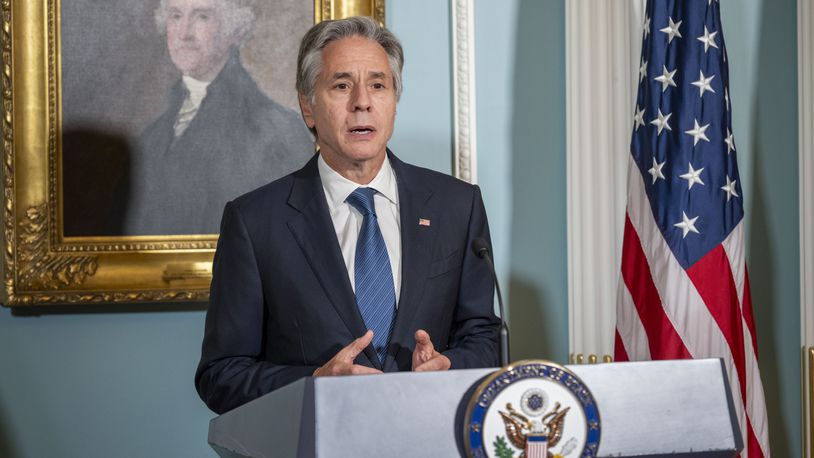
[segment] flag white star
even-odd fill
[[[735,150],[734,140],[733,136],[727,127],[727,135],[724,141],[727,145],[727,152],[728,154]]]
[[[699,140],[704,140],[709,142],[709,140],[705,133],[705,132],[710,125],[709,123],[703,126],[699,126],[697,119],[694,119],[694,128],[685,132],[685,133],[694,137],[694,146],[697,145]]]
[[[648,39],[647,38],[650,32],[650,18],[646,16],[644,23],[644,39]]]
[[[729,202],[731,197],[739,197],[736,191],[735,187],[737,180],[731,181],[728,175],[726,177],[726,185],[720,188],[725,191],[727,195],[727,202]]]
[[[688,218],[685,212],[682,211],[682,222],[674,224],[674,227],[677,227],[683,230],[683,237],[681,238],[686,238],[689,232],[700,233],[695,226],[695,223],[699,217],[697,216],[693,218]]]
[[[667,27],[660,29],[660,31],[666,33],[668,36],[668,45],[672,40],[675,37],[683,38],[679,31],[679,28],[682,22],[682,21],[675,23],[671,17],[668,18],[669,24]]]
[[[648,61],[644,60],[642,60],[642,62],[639,68],[640,83],[647,75],[647,67]]]
[[[639,110],[639,108],[637,104],[636,112],[634,116],[634,131],[637,131],[639,127],[644,125],[645,123],[644,118],[643,118],[645,110],[643,109]]]
[[[671,86],[676,87],[676,84],[673,78],[678,69],[676,69],[671,72],[663,65],[663,71],[662,75],[654,78],[654,79],[662,84],[662,92],[666,91],[667,86]]]
[[[668,123],[670,117],[671,117],[672,113],[668,113],[667,115],[663,115],[659,108],[658,110],[658,117],[649,122],[651,124],[656,125],[658,129],[657,135],[660,135],[663,129],[672,130]]]
[[[718,46],[715,42],[715,37],[718,33],[717,31],[710,33],[704,25],[704,35],[696,38],[700,41],[705,44],[704,45],[705,54],[710,47],[718,48]]]
[[[697,170],[694,169],[690,162],[688,172],[679,176],[679,177],[688,181],[688,189],[691,189],[695,183],[701,184],[702,186],[706,184],[701,180],[700,175],[704,169],[703,167]]]
[[[725,88],[725,94],[724,99],[725,97],[726,108],[728,112],[730,109],[729,103],[728,88]]]
[[[665,176],[663,174],[662,169],[666,163],[666,160],[658,164],[654,156],[653,161],[653,167],[647,171],[651,175],[653,180],[651,184],[655,184],[658,179],[665,179]]]
[[[711,82],[715,75],[709,76],[711,77],[706,78],[702,71],[699,71],[700,75],[698,80],[691,83],[693,85],[699,88],[699,97],[703,97],[704,91],[709,91],[715,94],[715,90],[711,86]]]

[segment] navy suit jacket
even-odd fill
[[[222,413],[312,373],[344,347],[367,330],[358,308],[330,215],[314,156],[302,169],[226,204],[216,254],[201,357],[195,379],[199,395],[214,412]],[[437,172],[405,164],[388,152],[398,185],[402,252],[402,283],[395,323],[386,359],[381,365],[371,346],[358,356],[355,363],[388,371],[410,371],[416,329],[427,330],[436,349],[449,358],[453,368],[492,367],[498,365],[498,320],[493,311],[493,284],[487,263],[474,255],[469,245],[475,237],[489,238],[487,219],[478,187]]]

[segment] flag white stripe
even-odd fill
[[[744,336],[747,384],[747,402],[746,407],[753,430],[759,442],[765,457],[769,458],[767,413],[764,398],[764,393],[756,353],[752,344],[753,338],[743,314],[743,300],[745,288],[745,240],[742,220],[722,243],[730,263],[738,293],[738,302],[743,316],[742,327]]]
[[[730,264],[736,287],[738,297],[738,301],[742,313],[743,309],[743,302],[745,282],[745,257],[744,253],[743,222],[742,220],[722,243],[722,245],[727,255]]]
[[[631,361],[640,360],[650,360],[651,357],[649,349],[648,338],[643,324],[641,320],[632,297],[623,279],[620,278],[620,284],[617,290],[617,328],[623,345],[628,356]]]
[[[756,359],[751,337],[745,323],[743,324],[746,356],[747,396],[747,403],[746,407],[753,430],[757,438],[764,456],[770,458],[769,447],[769,436],[767,414],[764,398],[764,392],[759,372],[758,361]]]

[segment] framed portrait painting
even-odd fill
[[[2,9],[3,185],[4,305],[17,307],[50,304],[127,303],[207,300],[221,212],[227,201],[300,168],[314,153],[314,140],[300,117],[294,85],[299,38],[317,21],[361,14],[384,21],[384,0],[109,0],[9,0],[0,3]]]

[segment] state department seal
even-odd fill
[[[471,399],[467,410],[464,437],[468,456],[476,458],[589,458],[596,457],[601,433],[599,412],[593,396],[585,385],[574,373],[562,366],[543,360],[528,360],[515,363],[491,375],[479,385]]]

